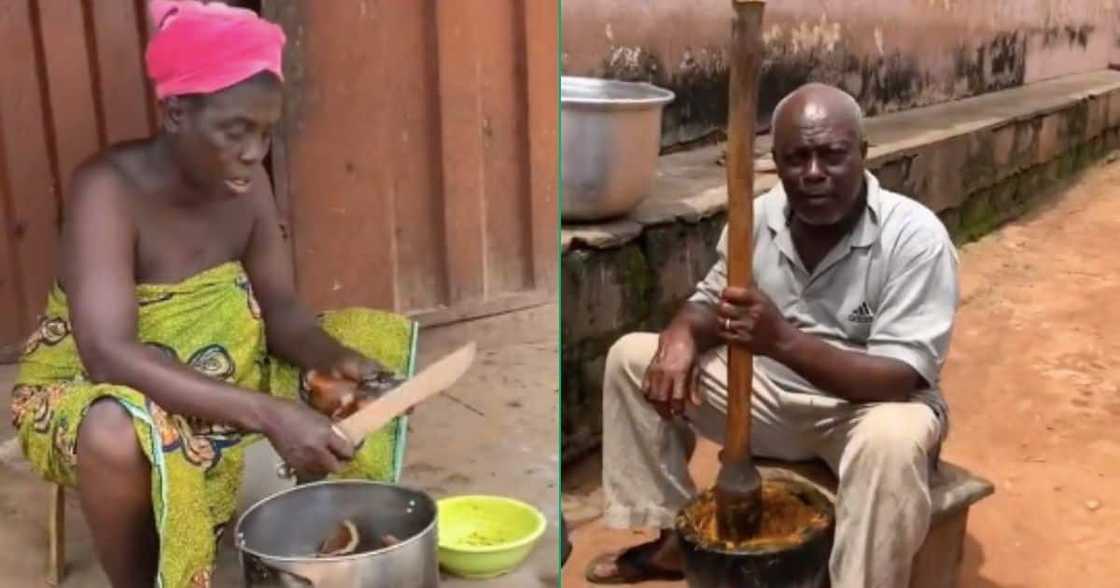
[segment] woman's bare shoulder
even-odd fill
[[[150,147],[147,141],[132,141],[111,146],[90,157],[77,166],[71,176],[66,191],[66,208],[71,211],[92,205],[103,206],[125,205],[140,192],[141,176]]]

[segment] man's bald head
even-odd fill
[[[821,84],[811,84],[799,88],[781,101],[774,111],[772,128],[774,161],[794,215],[803,225],[821,227],[838,226],[854,218],[862,201],[866,144],[863,137],[861,108],[852,97],[837,88]]]
[[[836,87],[819,83],[810,83],[799,88],[782,99],[773,111],[771,131],[777,141],[779,129],[797,128],[803,125],[828,121],[835,124],[850,125],[858,140],[863,141],[863,113],[858,103],[852,96]]]

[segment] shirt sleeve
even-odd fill
[[[700,304],[715,308],[719,303],[721,294],[727,286],[727,246],[728,234],[726,225],[721,234],[716,250],[717,260],[701,282],[697,285],[694,293],[689,297],[688,302]]]
[[[904,247],[891,262],[891,270],[883,291],[867,344],[867,352],[872,355],[892,358],[910,365],[932,388],[937,386],[940,371],[948,351],[954,319],[958,304],[957,254],[950,240],[946,237],[925,240],[920,243]]]

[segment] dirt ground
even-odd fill
[[[1120,162],[1093,167],[1070,188],[1048,199],[1025,218],[961,249],[962,302],[950,356],[944,371],[944,389],[952,411],[953,426],[944,457],[986,477],[996,484],[996,494],[971,510],[960,586],[967,588],[1041,588],[1073,585],[1093,588],[1117,585],[1120,567],[1120,427],[1120,304],[1120,258],[1113,253],[1120,229]],[[585,586],[584,567],[594,554],[639,542],[648,534],[606,531],[599,522],[598,463],[590,460],[564,471],[565,506],[576,548],[562,575],[565,587]],[[712,446],[700,450],[692,467],[700,482],[713,479],[715,455]]]
[[[557,585],[558,365],[557,306],[549,306],[421,332],[419,367],[473,339],[480,346],[476,363],[448,395],[439,396],[418,407],[411,418],[408,450],[402,483],[425,490],[436,498],[465,494],[498,494],[523,500],[538,507],[549,519],[549,527],[527,562],[507,576],[487,581],[468,581],[445,576],[442,585],[517,588]],[[0,588],[45,586],[47,535],[47,486],[27,470],[4,417],[0,435]],[[74,494],[68,492],[66,552],[67,570],[63,588],[105,588],[109,585],[94,558],[87,530]],[[261,443],[249,457],[240,503],[244,507],[285,486],[273,474],[277,458]],[[227,539],[220,552],[214,587],[241,586],[236,553]],[[11,366],[0,366],[0,389],[8,390],[15,373]]]

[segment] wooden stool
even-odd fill
[[[914,558],[909,588],[948,588],[956,586],[960,571],[969,510],[973,505],[994,493],[994,487],[990,482],[958,466],[942,461],[938,471],[931,476],[930,485],[932,503],[931,526],[924,543]],[[819,461],[792,463],[773,460],[755,460],[764,476],[783,477],[791,476],[811,483],[828,496],[834,502],[837,480],[824,463]]]
[[[48,554],[46,580],[50,586],[59,586],[63,580],[65,561],[65,526],[64,522],[65,516],[65,493],[63,485],[52,484],[48,516]]]

